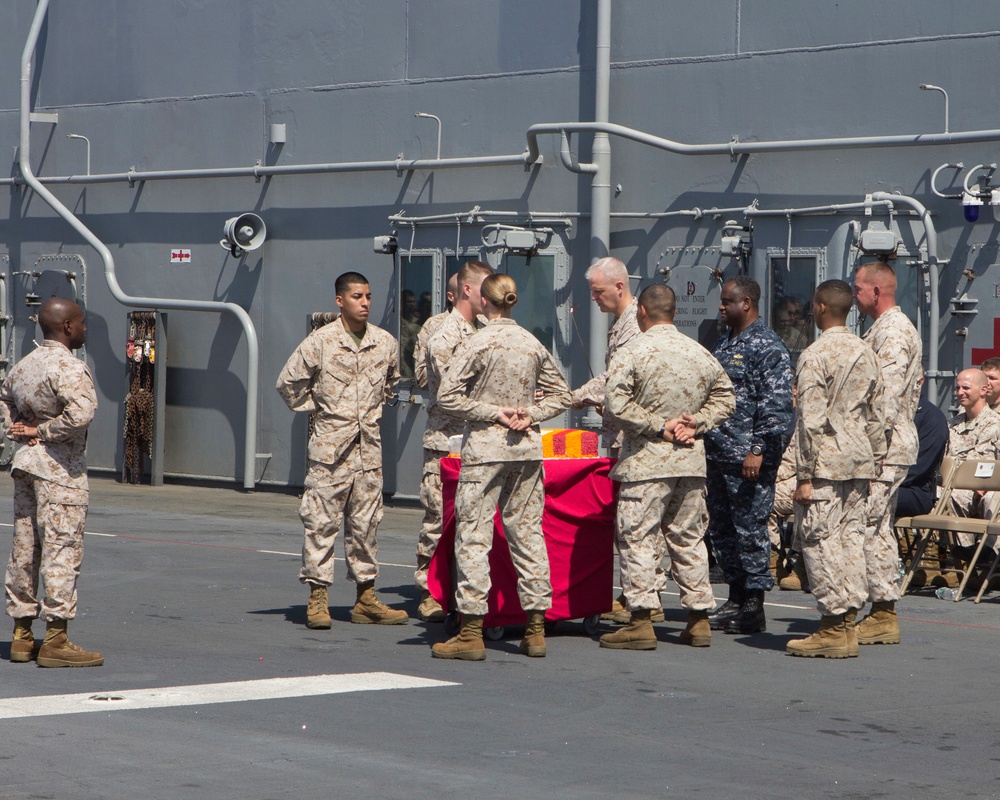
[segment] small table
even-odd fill
[[[595,633],[599,615],[610,610],[613,598],[614,525],[618,487],[608,476],[616,460],[608,458],[582,458],[578,459],[548,459],[544,461],[545,498],[542,523],[548,553],[553,592],[552,607],[545,615],[548,621],[586,619]],[[441,460],[443,507],[443,532],[428,571],[428,590],[446,611],[454,608],[453,600],[455,519],[455,494],[460,471],[460,458],[448,457]],[[490,627],[525,624],[526,618],[517,594],[517,575],[514,569],[498,511],[494,519],[494,538],[489,557],[491,581],[489,609],[483,625]]]

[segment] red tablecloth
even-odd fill
[[[543,530],[549,556],[554,603],[545,616],[551,620],[579,619],[610,611],[613,595],[614,519],[618,485],[608,477],[615,460],[599,459],[551,459],[544,462],[545,501],[543,515]],[[443,493],[443,534],[429,567],[428,589],[447,611],[453,604],[453,572],[455,525],[454,501],[460,468],[460,458],[445,458],[440,462]],[[488,626],[515,625],[526,621],[516,591],[517,579],[498,512],[494,521],[494,540],[489,559],[492,585],[489,597],[489,612],[485,621]]]

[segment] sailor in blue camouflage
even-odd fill
[[[722,289],[720,314],[729,329],[717,342],[713,354],[725,369],[736,391],[736,410],[731,417],[705,435],[710,543],[728,584],[739,594],[755,590],[769,591],[775,583],[769,569],[771,545],[766,524],[772,511],[777,473],[787,443],[792,415],[792,374],[788,350],[779,336],[761,321],[758,311],[760,289],[754,280],[743,276],[727,282]]]

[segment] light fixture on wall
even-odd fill
[[[974,194],[967,191],[963,191],[962,196],[962,202],[964,218],[968,222],[973,222],[977,221],[979,217],[980,209],[983,204],[982,200]]]

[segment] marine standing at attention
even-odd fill
[[[900,643],[900,634],[895,606],[900,597],[897,565],[898,545],[893,523],[899,488],[917,458],[919,445],[915,420],[920,395],[922,346],[920,336],[913,324],[896,304],[895,295],[897,283],[894,269],[885,261],[871,261],[861,265],[854,275],[854,298],[858,311],[875,321],[862,337],[878,356],[884,393],[882,411],[885,420],[888,449],[875,480],[870,485],[864,547],[870,606],[870,614],[857,624],[856,633],[859,645]]]
[[[551,607],[552,592],[547,552],[541,526],[544,497],[541,435],[536,424],[557,415],[570,404],[570,389],[552,356],[539,341],[510,317],[517,300],[517,285],[509,275],[497,274],[487,277],[480,285],[487,324],[472,336],[454,356],[443,377],[438,396],[439,406],[466,421],[461,455],[462,461],[455,503],[456,518],[457,606],[463,617],[460,634],[431,648],[433,657],[479,661],[486,657],[481,631],[491,585],[488,556],[492,545],[495,510],[499,505],[513,564],[518,575],[518,594],[522,608],[527,612],[527,627],[519,650],[530,657],[545,657],[544,612]]]
[[[77,581],[83,557],[84,529],[89,499],[86,453],[87,431],[97,409],[96,392],[89,367],[71,353],[86,342],[85,314],[78,304],[64,298],[50,298],[40,306],[38,319],[44,338],[42,345],[18,362],[0,387],[0,420],[8,437],[20,444],[12,463],[15,519],[12,550],[6,573],[6,611],[16,621],[11,649],[11,662],[26,662],[36,659],[40,667],[90,667],[104,664],[101,653],[87,652],[68,640],[67,626],[77,613]],[[46,619],[46,636],[40,647],[36,645],[31,629],[33,620],[41,615]],[[45,598],[38,598],[40,576],[45,588]]]
[[[300,580],[311,588],[307,609],[307,627],[319,630],[331,628],[327,594],[334,575],[334,545],[342,524],[345,528],[345,553],[349,578],[356,584],[357,599],[350,616],[353,623],[404,624],[409,620],[404,611],[389,608],[378,599],[373,588],[378,574],[376,534],[383,515],[382,455],[379,424],[383,404],[391,399],[399,377],[397,341],[389,333],[368,322],[371,299],[369,281],[356,271],[340,275],[335,282],[336,302],[341,312],[340,318],[314,331],[297,347],[278,376],[276,389],[292,411],[314,414],[315,425],[308,444],[308,468],[299,515],[305,529]]]
[[[787,652],[795,656],[843,658],[859,655],[855,627],[857,612],[869,596],[865,572],[864,539],[869,483],[874,480],[886,452],[880,364],[873,350],[845,326],[853,302],[851,287],[841,280],[828,280],[817,287],[812,304],[815,324],[823,333],[800,356],[796,372],[798,458],[797,462],[796,519],[809,584],[821,615],[820,630],[805,638],[788,641]]]

